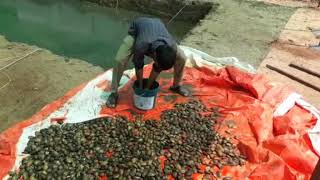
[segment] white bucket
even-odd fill
[[[156,98],[159,87],[159,83],[155,81],[150,89],[142,89],[138,88],[138,82],[136,81],[133,86],[134,93],[133,98],[134,104],[138,109],[145,110],[149,110],[154,108],[155,106]],[[143,82],[143,84],[147,84],[148,79],[144,79]]]
[[[136,107],[142,110],[148,110],[153,109],[155,105],[155,101],[156,97],[155,96],[151,97],[146,97],[140,96],[136,94],[133,95],[134,101],[134,103],[135,107]]]

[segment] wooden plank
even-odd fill
[[[305,72],[309,74],[317,77],[320,78],[320,73],[315,71],[311,69],[309,69],[303,65],[299,65],[295,63],[290,63],[289,66],[297,69],[301,71]]]
[[[308,69],[314,72],[318,72],[319,74],[320,70],[320,53],[318,53],[318,58],[319,56],[318,60],[305,59],[301,59],[295,60],[290,62],[290,64],[294,64],[295,65],[305,67],[303,68]]]
[[[286,63],[283,63],[277,62],[277,66],[268,64],[266,66],[267,68],[285,76],[304,85],[317,91],[320,92],[320,79],[317,77],[313,76],[309,74],[294,68],[289,67]]]

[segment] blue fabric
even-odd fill
[[[148,18],[142,17],[134,20],[131,25],[129,29],[128,34],[134,37],[135,41],[132,51],[133,55],[133,62],[136,69],[142,69],[144,65],[144,56],[149,56],[153,54],[157,48],[161,45],[168,45],[176,49],[176,42],[170,34],[165,26],[160,19],[154,18]]]

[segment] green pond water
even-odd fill
[[[92,64],[107,68],[112,67],[115,63],[113,59],[123,39],[127,33],[129,23],[133,18],[146,15],[135,12],[118,9],[101,7],[93,4],[79,1],[45,0],[0,0],[0,34],[5,36],[8,40],[13,41],[27,43],[51,50],[54,53],[68,57],[79,58],[84,60]],[[169,30],[176,39],[179,42],[188,31],[192,28],[192,24],[185,22],[173,21],[168,27]]]

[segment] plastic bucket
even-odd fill
[[[147,90],[145,89],[141,89],[140,90],[138,81],[135,81],[133,87],[134,92],[133,99],[135,107],[142,110],[149,110],[154,108],[155,106],[156,98],[159,88],[159,83],[155,81],[154,82],[151,87],[151,88]],[[148,79],[143,79],[143,83],[144,85],[147,84]]]

